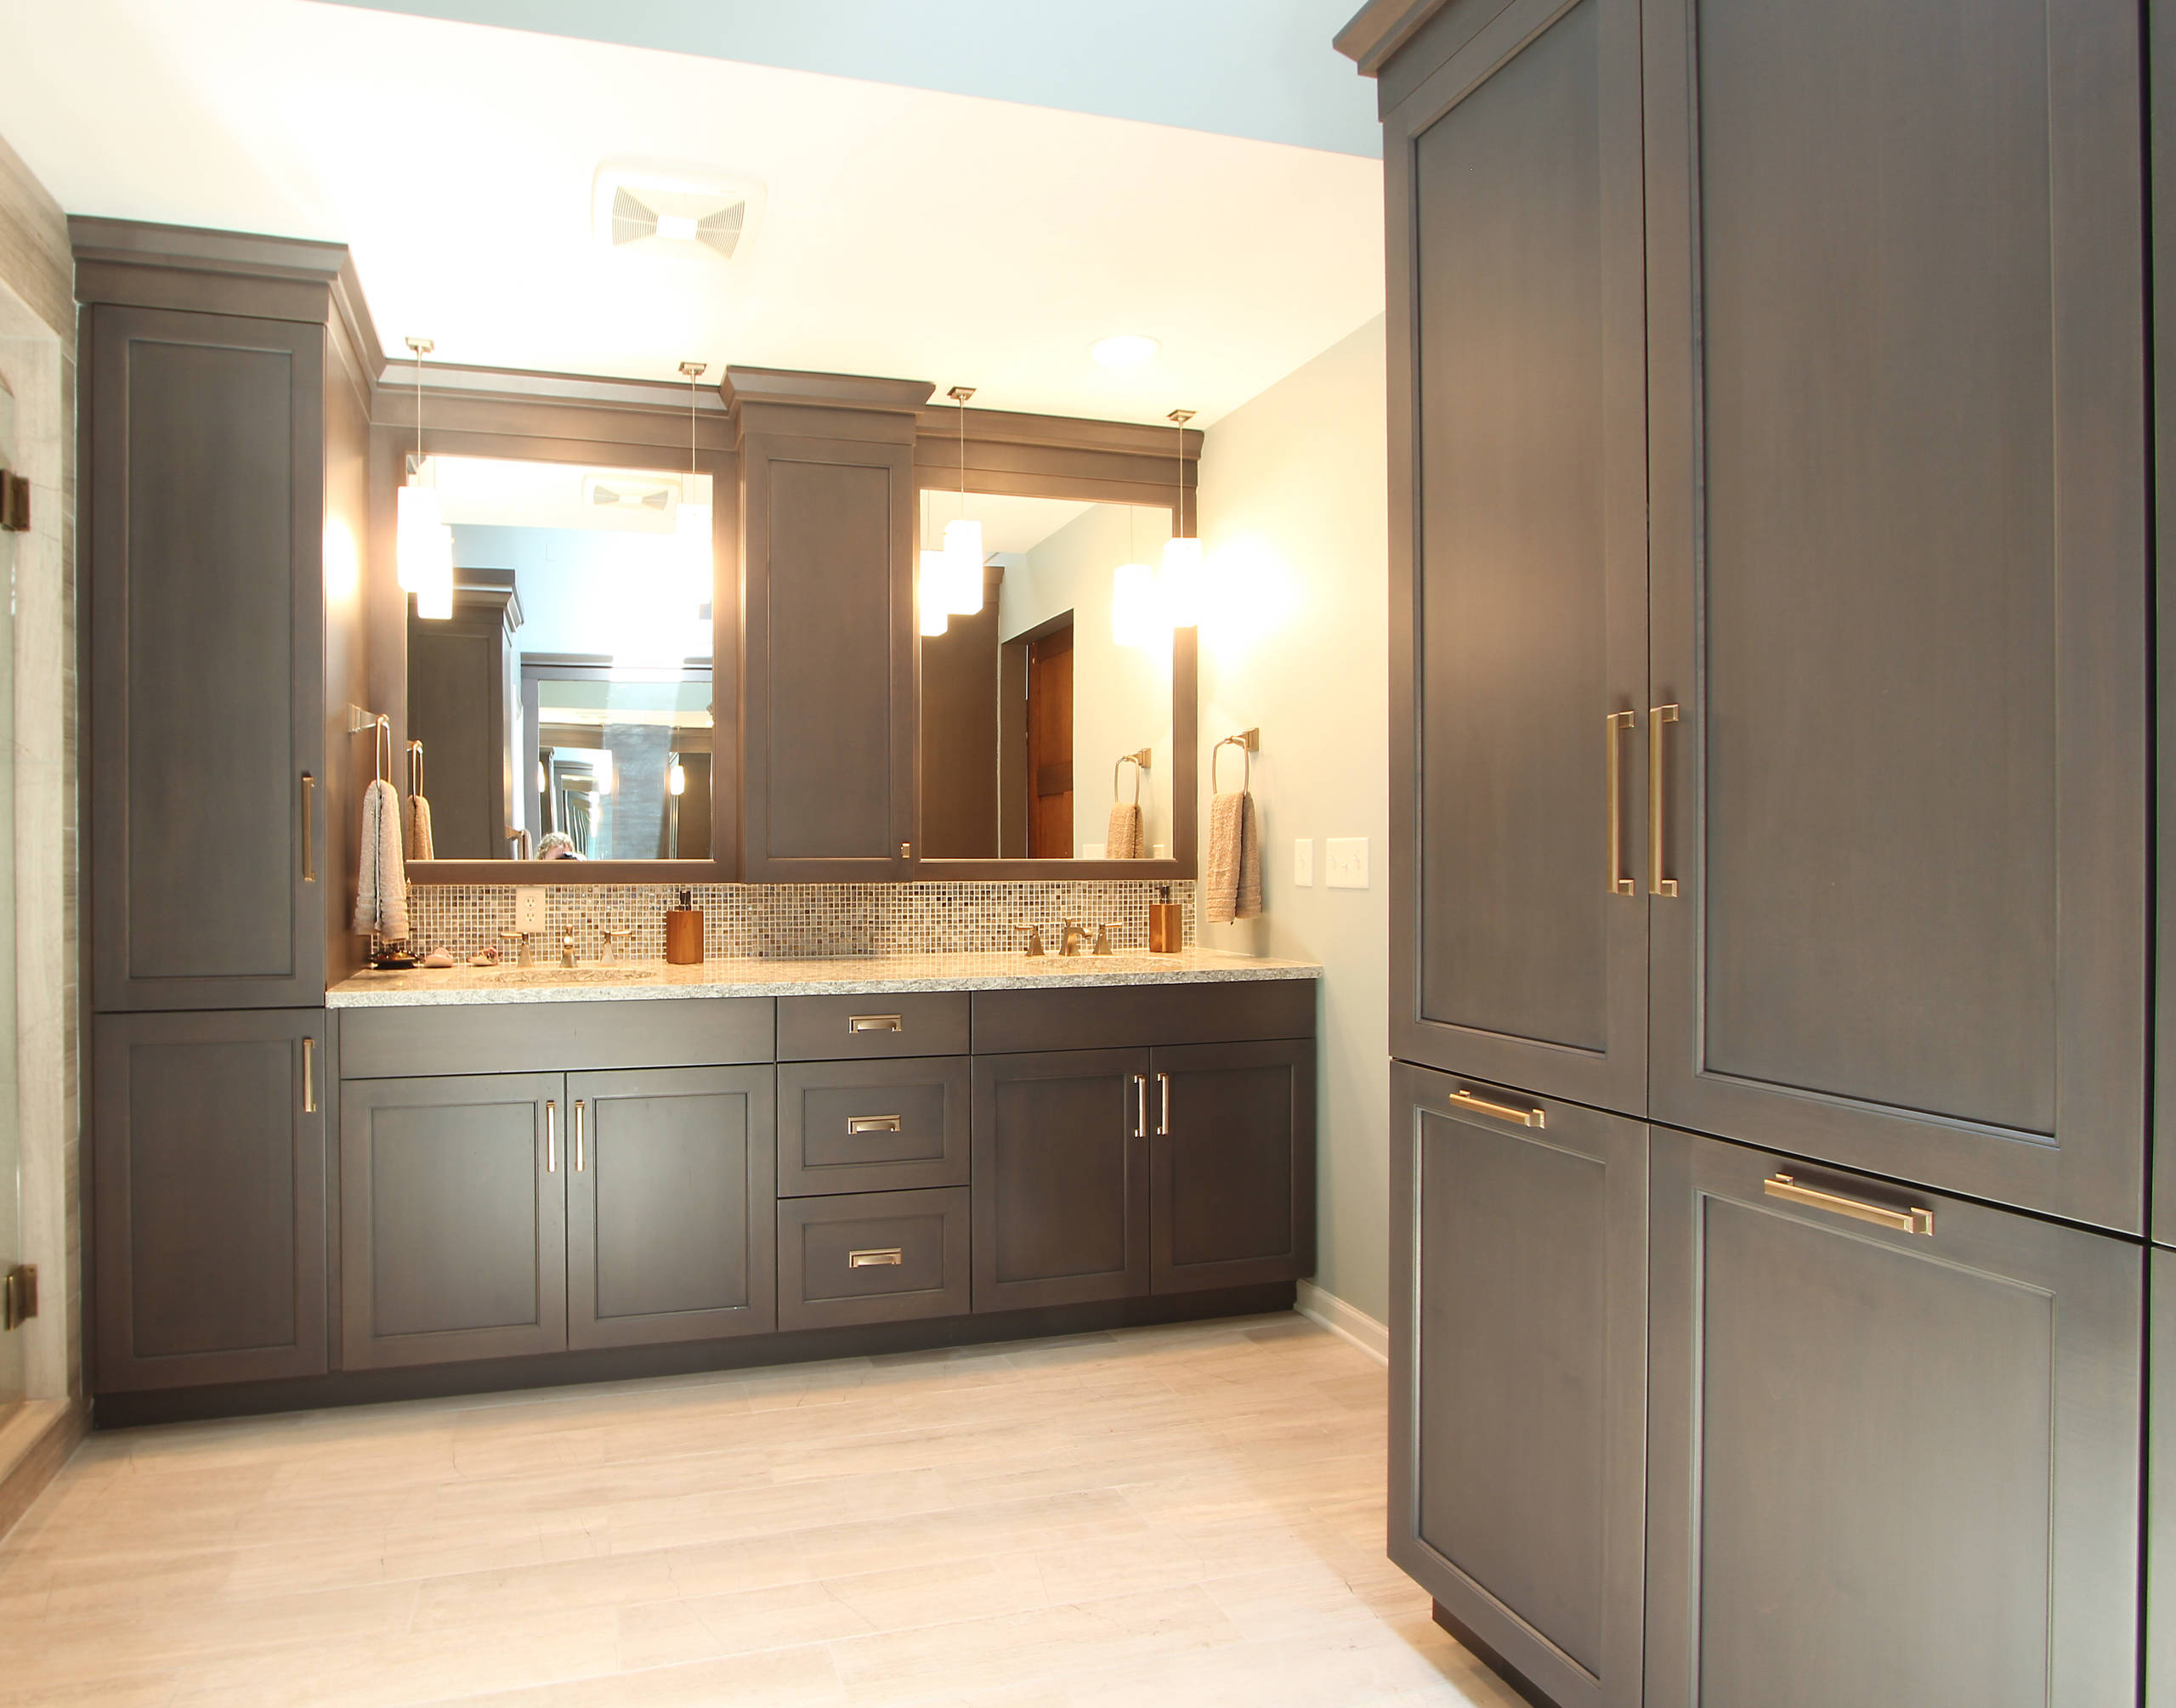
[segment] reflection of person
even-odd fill
[[[575,846],[572,838],[565,832],[556,831],[546,834],[538,847],[538,858],[579,860],[585,857]]]

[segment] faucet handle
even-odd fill
[[[1036,924],[1023,922],[1013,922],[1009,928],[1016,931],[1025,931],[1028,936],[1025,952],[1028,958],[1045,957],[1046,952],[1040,933],[1040,928]]]
[[[1125,921],[1100,923],[1097,927],[1097,936],[1091,953],[1099,956],[1108,956],[1116,953],[1110,936],[1111,930],[1124,929]]]

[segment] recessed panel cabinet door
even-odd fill
[[[1169,1293],[1295,1280],[1314,1271],[1316,1046],[1312,1039],[1161,1048],[1153,1051],[1151,1095],[1152,1290]]]
[[[768,1332],[775,1328],[774,1069],[764,1066],[579,1073],[567,1077],[570,1119],[568,1227],[570,1345],[580,1347],[637,1344]]]
[[[2114,1237],[1658,1128],[1653,1131],[1648,1708],[2128,1708],[2136,1694],[2142,1248]]]
[[[1976,4],[1654,0],[1647,6],[1652,433],[1654,780],[1666,803],[1652,920],[1652,1113],[1670,1123],[2128,1232],[2141,1230],[2145,1071],[2148,581],[2139,8],[2128,0],[1990,0]]]
[[[1638,0],[1517,0],[1387,115],[1385,152],[1390,205],[1392,749],[1392,808],[1391,1049],[1399,1057],[1636,1113],[1645,1111],[1646,893],[1640,874],[1644,795],[1636,784],[1646,729],[1646,615]]]
[[[2147,1708],[2168,1708],[2176,1704],[2176,1252],[2154,1247],[2149,1254],[2148,1476],[2149,1510],[2146,1554],[2147,1579],[2145,1701]]]
[[[324,1010],[99,1016],[94,1022],[91,1127],[95,1380],[99,1393],[323,1374],[326,1367]]]
[[[1640,1695],[1647,1158],[1645,1126],[1616,1116],[1398,1064],[1392,1071],[1392,1335],[1389,1553],[1464,1630],[1565,1708],[1637,1708]]]
[[[1145,1049],[1105,1049],[979,1057],[973,1063],[972,1134],[972,1303],[978,1312],[1142,1296],[1150,1291],[1149,1052]]]
[[[94,1006],[100,1011],[322,1005],[326,891],[339,866],[324,846],[322,563],[324,328],[295,323],[101,305],[86,312],[85,608],[88,636],[86,747]]]
[[[341,1089],[343,1367],[382,1367],[563,1350],[567,1345],[565,1186],[570,1162],[564,1082],[558,1074],[528,1074],[348,1081]]]

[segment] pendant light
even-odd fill
[[[678,512],[676,529],[676,555],[681,564],[688,594],[697,617],[712,600],[714,582],[713,506],[692,501],[697,489],[697,383],[708,365],[690,360],[679,363],[677,370],[688,380],[690,404],[690,476]]]
[[[1130,561],[1113,570],[1112,628],[1114,641],[1120,646],[1146,648],[1155,646],[1161,632],[1168,631],[1159,625],[1155,573],[1149,565],[1138,560],[1134,540],[1136,508],[1128,506]]]
[[[951,615],[978,615],[983,608],[985,557],[981,522],[966,517],[964,429],[966,405],[976,392],[973,387],[955,386],[947,394],[959,404],[959,446],[960,517],[946,525],[944,552],[948,560],[946,608]]]
[[[410,336],[405,342],[416,359],[416,446],[407,483],[398,490],[396,519],[397,581],[403,591],[415,594],[418,618],[445,620],[452,615],[453,544],[450,528],[442,522],[436,489],[422,484],[423,457],[422,426],[422,365],[424,357],[434,349],[434,341]]]
[[[1198,627],[1203,602],[1203,556],[1200,540],[1188,533],[1186,523],[1185,450],[1185,425],[1196,413],[1189,410],[1174,410],[1168,417],[1177,429],[1177,503],[1175,509],[1173,537],[1164,544],[1162,563],[1162,597],[1166,620],[1173,628]]]

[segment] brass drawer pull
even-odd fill
[[[1462,1089],[1451,1094],[1448,1100],[1454,1106],[1467,1111],[1482,1114],[1531,1128],[1545,1128],[1545,1111],[1539,1107],[1523,1108],[1492,1101]]]
[[[850,1251],[847,1255],[847,1268],[853,1269],[877,1266],[900,1266],[904,1261],[903,1247]]]
[[[1833,1213],[1905,1233],[1933,1236],[1934,1211],[1923,1207],[1898,1208],[1828,1192],[1799,1184],[1792,1175],[1780,1173],[1763,1179],[1764,1194],[1798,1204]]]
[[[1629,710],[1609,714],[1606,721],[1607,853],[1607,891],[1611,895],[1632,896],[1636,891],[1635,879],[1624,870],[1621,733],[1635,727],[1636,714]]]
[[[850,1117],[847,1122],[848,1134],[877,1132],[899,1133],[902,1129],[902,1117],[892,1115]]]
[[[1673,704],[1651,707],[1649,736],[1649,838],[1650,894],[1657,896],[1674,897],[1680,893],[1676,879],[1663,876],[1664,851],[1664,726],[1680,721],[1680,706]]]
[[[904,1031],[902,1016],[895,1015],[850,1015],[848,1021],[849,1033],[879,1032],[899,1033]]]

